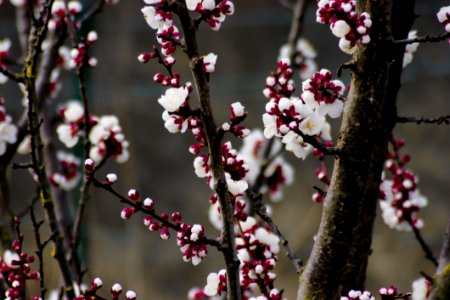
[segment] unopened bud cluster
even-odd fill
[[[103,286],[103,282],[101,278],[98,277],[93,279],[91,283],[91,287],[85,291],[80,295],[74,298],[74,300],[78,300],[99,299],[105,299],[97,294],[97,292],[101,291]],[[118,300],[123,293],[122,285],[115,283],[110,289],[109,291],[111,295],[113,300]],[[125,292],[123,299],[128,300],[136,300],[137,296],[136,292],[132,290],[129,290]]]
[[[366,291],[362,291],[350,290],[347,295],[348,296],[342,296],[341,295],[340,300],[375,300],[375,298],[370,292]]]
[[[51,8],[51,18],[49,21],[48,26],[49,30],[55,30],[62,27],[62,26],[67,25],[66,22],[70,18],[72,18],[74,22],[73,23],[74,27],[77,28],[79,27],[79,23],[76,21],[76,17],[80,14],[83,8],[82,3],[77,0],[66,1],[62,0],[55,0]]]
[[[12,243],[12,250],[5,250],[3,253],[3,257],[0,257],[0,277],[7,287],[5,294],[6,299],[21,299],[26,290],[26,280],[38,280],[40,277],[40,273],[36,271],[31,271],[31,266],[29,265],[35,261],[35,257],[23,251],[21,241],[15,239]],[[40,299],[37,297],[31,297],[34,299]]]
[[[70,54],[71,59],[70,62],[70,66],[73,68],[78,68],[86,66],[86,65],[92,67],[96,67],[98,63],[97,58],[88,56],[88,51],[91,46],[97,41],[98,37],[97,33],[94,30],[88,33],[84,42],[80,42],[76,47],[71,49]]]
[[[146,215],[143,219],[143,223],[150,231],[159,232],[160,238],[167,241],[170,237],[170,229],[176,230],[177,245],[182,253],[183,260],[187,262],[191,261],[193,265],[198,265],[207,254],[207,250],[205,242],[205,235],[203,226],[198,224],[190,225],[181,222],[182,218],[181,213],[177,212],[173,212],[170,216],[166,213],[157,214],[155,211],[154,201],[150,198],[141,199],[139,192],[135,189],[130,189],[127,196],[134,204],[124,208],[121,210],[121,219],[128,220],[139,211],[145,213]],[[108,174],[105,181],[113,179],[118,180],[112,176],[116,174]]]

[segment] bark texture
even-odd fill
[[[358,49],[353,57],[351,88],[345,106],[341,129],[337,145],[338,153],[336,157],[332,178],[325,202],[317,239],[304,271],[301,276],[297,299],[337,299],[350,288],[363,288],[372,237],[373,222],[376,214],[376,204],[383,165],[387,152],[388,139],[395,124],[396,116],[395,100],[400,83],[404,46],[393,44],[394,36],[403,37],[408,31],[413,19],[414,1],[370,0],[372,1],[358,1],[358,10],[369,12],[373,22],[371,29],[371,43]],[[409,8],[403,11],[401,26],[395,26],[400,4]]]

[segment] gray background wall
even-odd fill
[[[118,188],[125,193],[130,187],[139,189],[142,195],[153,197],[158,211],[181,211],[186,222],[207,224],[207,203],[210,191],[203,181],[194,176],[192,164],[193,157],[187,150],[193,139],[190,135],[172,135],[165,130],[161,118],[162,109],[156,101],[164,91],[152,81],[153,74],[161,69],[154,63],[143,65],[135,59],[139,53],[150,49],[155,42],[153,30],[147,26],[140,12],[143,2],[122,0],[118,5],[106,7],[92,25],[99,32],[99,40],[94,49],[100,65],[90,73],[88,91],[96,114],[118,114],[130,145],[131,157],[125,165],[109,164],[104,172],[116,171],[119,176]],[[106,285],[120,281],[125,288],[134,288],[142,299],[183,299],[191,286],[205,284],[207,273],[222,269],[222,258],[213,250],[199,267],[184,263],[174,240],[162,241],[143,227],[139,218],[124,223],[120,218],[121,205],[110,195],[96,190],[89,205],[85,231],[90,276],[102,276]],[[250,115],[245,123],[249,128],[262,127],[261,117],[266,101],[262,94],[265,78],[276,66],[278,48],[285,41],[290,23],[290,13],[273,0],[235,1],[236,14],[228,19],[218,33],[202,27],[198,36],[202,53],[214,52],[220,56],[211,82],[216,120],[227,120],[229,103],[239,100],[246,106]],[[396,135],[405,137],[407,143],[405,150],[412,155],[411,168],[419,175],[421,191],[429,197],[430,205],[422,213],[426,226],[423,232],[436,254],[439,249],[443,232],[449,213],[448,197],[450,190],[448,126],[416,125],[399,125],[395,131]],[[450,58],[448,44],[444,42],[438,45],[425,44],[420,46],[412,64],[405,69],[403,84],[399,99],[399,114],[406,116],[421,116],[432,117],[449,113]],[[391,231],[377,218],[372,255],[368,273],[368,288],[375,292],[379,287],[393,284],[406,291],[410,289],[411,281],[419,277],[419,271],[433,272],[433,266],[426,261],[412,234]],[[321,206],[311,202],[312,186],[317,183],[313,174],[318,164],[312,157],[303,163],[288,153],[284,155],[296,168],[295,184],[287,188],[283,202],[274,206],[274,216],[300,258],[307,259],[320,218]],[[304,35],[311,40],[318,52],[318,66],[333,70],[351,58],[338,50],[337,41],[326,26],[315,23],[315,11],[311,7],[307,14]],[[449,3],[445,1],[424,1],[417,1],[417,12],[420,16],[415,24],[420,34],[441,33],[443,29],[434,16],[438,8]],[[285,289],[287,298],[294,299],[298,281],[294,269],[281,253],[277,272],[279,277],[275,286]],[[19,212],[29,201],[33,191],[22,187],[32,185],[22,170],[12,174],[14,207]],[[19,94],[12,83],[0,87],[0,94],[6,97],[8,110],[16,119],[20,113]],[[0,6],[0,39],[14,32],[13,10],[8,3]],[[74,82],[69,79],[57,101],[64,101],[77,95]],[[176,69],[183,74],[182,81],[190,80],[184,56],[178,55]],[[48,277],[50,285],[57,283],[57,272],[53,271]],[[207,225],[207,235],[214,236],[217,232]]]

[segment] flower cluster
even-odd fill
[[[26,280],[36,280],[40,278],[39,272],[31,270],[30,264],[35,261],[35,257],[26,253],[22,248],[21,242],[18,239],[12,242],[12,250],[5,250],[2,259],[0,256],[0,278],[5,281],[6,285],[9,287],[5,293],[6,299],[19,299],[24,295],[26,288]],[[39,299],[38,297],[34,297],[31,299]]]
[[[11,47],[11,43],[10,39],[2,39],[4,40],[0,40],[0,67],[6,68],[9,64],[8,62],[10,47]],[[7,77],[1,73],[0,74],[0,84],[3,84],[7,82],[8,81],[8,77]]]
[[[166,0],[157,1],[149,0],[144,0],[145,3],[151,5],[143,7],[141,10],[148,25],[153,29],[157,31],[156,34],[158,43],[161,45],[161,53],[166,56],[174,55],[176,49],[176,45],[179,41],[180,35],[178,28],[173,24],[173,18],[172,13],[169,8]]]
[[[281,300],[282,292],[273,287],[276,276],[273,271],[278,260],[277,255],[279,251],[279,238],[266,228],[258,225],[254,218],[248,216],[245,221],[240,220],[236,236],[236,245],[240,262],[239,273],[240,271],[240,281],[243,292],[243,299],[254,299]],[[207,278],[207,283],[204,288],[196,288],[191,290],[189,294],[189,299],[212,299],[206,297],[212,297],[224,294],[226,290],[226,270],[221,270],[217,273],[210,273]],[[267,290],[261,289],[262,295],[255,298],[252,296],[258,288],[265,287],[272,287]]]
[[[179,228],[176,235],[177,239],[177,244],[181,251],[183,256],[183,261],[187,262],[191,261],[194,266],[199,264],[202,260],[207,254],[207,250],[206,245],[202,241],[205,237],[204,230],[203,226],[198,224],[190,225],[182,223]]]
[[[76,187],[81,177],[79,170],[80,163],[80,159],[72,154],[61,151],[57,153],[57,157],[59,164],[60,169],[60,173],[57,173],[50,175],[50,181],[54,186],[59,187],[66,191],[69,191]]]
[[[98,63],[97,58],[88,56],[88,52],[89,48],[98,40],[98,36],[95,31],[91,31],[87,34],[85,42],[78,43],[77,47],[71,49],[70,54],[71,59],[69,64],[71,68],[78,68],[83,67],[87,65],[91,67],[96,67]]]
[[[212,30],[218,31],[225,20],[227,16],[234,14],[234,5],[231,1],[225,0],[220,1],[217,5],[215,0],[186,0],[186,5],[189,10],[197,12],[201,14],[203,18]]]
[[[273,202],[279,202],[282,198],[282,190],[283,186],[292,184],[294,177],[294,169],[281,155],[277,155],[281,148],[281,144],[279,140],[274,140],[269,153],[267,153],[269,145],[269,142],[265,139],[261,130],[256,129],[243,140],[243,145],[239,153],[241,155],[248,166],[248,171],[243,179],[251,186],[255,186],[258,180],[259,188],[259,193],[263,193],[268,192],[270,197]]]
[[[80,102],[75,100],[70,100],[64,105],[60,108],[58,112],[63,120],[62,124],[58,125],[57,130],[56,130],[60,141],[67,147],[70,148],[74,147],[78,142],[80,137],[82,134],[82,130],[84,127],[84,109]],[[91,121],[95,122],[94,120]]]
[[[411,63],[413,59],[413,54],[416,52],[419,45],[419,43],[410,43],[412,44],[407,44],[405,47],[405,52],[403,58],[403,67],[405,67]],[[408,39],[412,39],[417,37],[417,30],[411,30],[408,34]]]
[[[17,139],[18,130],[16,126],[15,125],[10,122],[12,122],[12,118],[8,115],[6,114],[6,110],[4,106],[3,107],[4,101],[4,99],[0,97],[0,156],[4,154],[5,153],[7,144],[12,144],[16,143]]]
[[[239,138],[245,138],[250,134],[250,130],[247,129],[239,124],[243,122],[247,116],[247,112],[245,111],[245,107],[239,102],[235,102],[230,105],[230,117],[229,122],[223,123],[220,129],[223,133],[228,132]]]
[[[75,17],[79,15],[83,8],[82,3],[77,0],[72,0],[68,1],[67,6],[64,0],[54,0],[51,10],[52,17],[49,21],[48,26],[49,30],[55,30],[59,28],[65,24],[66,20],[66,16],[75,20]],[[80,25],[74,20],[75,29]]]
[[[380,206],[382,210],[382,216],[385,223],[390,227],[399,230],[410,231],[412,225],[416,228],[422,228],[424,224],[423,220],[418,217],[417,214],[421,208],[427,206],[428,200],[419,191],[417,187],[418,179],[411,170],[406,169],[405,166],[410,160],[410,156],[406,155],[400,156],[398,152],[404,144],[403,140],[393,141],[394,151],[388,153],[388,155],[385,166],[392,176],[392,179],[384,179],[380,186],[380,198],[381,196]]]
[[[221,149],[226,179],[230,196],[233,199],[238,196],[243,194],[248,189],[248,183],[243,179],[248,171],[248,167],[241,156],[237,152],[236,150],[232,148],[231,142],[224,143]],[[194,167],[196,175],[201,178],[206,178],[209,185],[214,191],[217,183],[210,165],[210,159],[208,154],[196,156],[194,163]]]
[[[109,157],[115,159],[119,164],[127,161],[129,157],[128,147],[130,143],[125,138],[117,117],[112,115],[106,115],[98,118],[97,124],[90,129],[89,140],[91,142],[92,146],[88,155],[96,162],[100,162]]]
[[[355,12],[356,0],[318,0],[318,8],[316,12],[316,16],[317,22],[324,24],[329,24],[333,34],[340,39],[339,46],[342,51],[346,53],[351,54],[355,51],[359,44],[368,44],[370,41],[369,30],[372,24],[370,16],[365,12],[359,14]]]
[[[293,58],[293,62],[291,62],[292,67],[299,69],[300,79],[305,80],[312,76],[313,73],[317,71],[317,65],[314,59],[316,58],[317,54],[310,42],[303,38],[299,38],[294,48],[288,44],[283,45],[280,49],[278,60],[287,59]]]
[[[158,102],[165,110],[162,115],[162,120],[163,118],[165,128],[172,133],[185,132],[188,127],[188,120],[191,114],[191,110],[189,104],[189,96],[192,91],[192,86],[189,82],[183,86],[179,87],[172,87],[166,90],[165,94],[161,96],[158,100]]]
[[[332,76],[330,71],[323,69],[319,72],[314,73],[311,78],[303,82],[302,87],[303,91],[300,97],[293,97],[292,94],[294,87],[291,78],[292,72],[287,61],[281,60],[278,65],[278,71],[267,78],[264,93],[266,97],[270,99],[266,106],[266,112],[263,116],[263,122],[265,127],[264,134],[265,138],[281,137],[284,144],[287,150],[292,152],[298,157],[304,159],[314,148],[304,140],[308,138],[319,138],[326,141],[331,139],[330,132],[330,126],[326,120],[326,114],[333,118],[339,117],[342,112],[343,106],[343,101],[341,101],[345,87],[341,81],[337,80],[331,80]]]
[[[374,298],[371,293],[367,291],[362,291],[364,292],[352,290],[350,291],[349,291],[347,296],[342,296],[341,295],[340,300],[375,300],[375,296]]]
[[[117,117],[112,115],[107,115],[99,117],[91,115],[90,120],[91,130],[89,134],[89,140],[92,146],[88,155],[97,163],[107,158],[112,158],[121,163],[125,162],[129,157],[128,146],[129,144],[123,133]],[[59,111],[64,122],[57,127],[57,133],[60,140],[66,147],[71,148],[77,144],[80,138],[84,133],[85,122],[84,121],[84,107],[77,101],[73,100],[66,103]]]
[[[74,298],[74,300],[100,299],[105,299],[97,295],[97,292],[100,291],[103,286],[103,282],[102,279],[97,277],[92,280],[90,288],[85,290],[82,294]],[[115,283],[110,289],[110,293],[113,300],[118,300],[123,291],[121,284]],[[125,291],[124,300],[133,300],[137,299],[137,295],[135,291],[131,290]]]
[[[450,32],[450,6],[445,6],[447,7],[442,7],[437,14],[438,21],[444,25],[445,26],[445,30],[446,32]]]

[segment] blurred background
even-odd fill
[[[113,114],[118,116],[130,145],[130,160],[122,165],[111,162],[104,168],[104,172],[117,172],[119,179],[116,187],[124,194],[131,188],[139,189],[141,196],[154,198],[158,212],[181,211],[184,222],[205,224],[207,236],[214,237],[218,233],[208,222],[208,198],[211,192],[203,180],[196,177],[192,168],[193,156],[187,151],[194,139],[190,134],[174,135],[165,131],[161,117],[162,109],[157,100],[163,91],[152,79],[154,72],[163,71],[154,61],[144,65],[137,61],[137,56],[144,51],[150,51],[155,41],[153,30],[147,25],[140,11],[144,2],[122,0],[116,5],[106,7],[89,26],[98,31],[99,37],[93,53],[99,60],[98,66],[89,73],[88,90],[94,113],[98,115]],[[184,299],[192,286],[205,286],[207,273],[223,268],[223,258],[212,249],[206,259],[197,267],[183,261],[175,240],[162,241],[156,233],[149,232],[142,224],[138,216],[126,222],[120,218],[121,204],[109,194],[95,189],[90,201],[83,231],[84,255],[89,264],[88,276],[100,276],[107,287],[119,281],[125,289],[134,289],[141,299]],[[261,117],[266,101],[262,94],[267,75],[276,68],[276,60],[280,46],[285,43],[290,26],[291,13],[274,0],[235,1],[236,14],[228,18],[218,33],[202,26],[199,33],[199,43],[202,54],[213,52],[219,55],[216,71],[211,78],[214,114],[218,123],[228,119],[230,104],[239,100],[247,108],[249,115],[244,124],[250,129],[262,126]],[[399,124],[394,134],[407,140],[403,151],[411,154],[412,160],[409,166],[420,178],[420,191],[429,198],[430,205],[420,213],[425,222],[424,237],[437,256],[449,215],[450,175],[450,147],[448,126]],[[443,42],[439,44],[422,44],[414,55],[413,63],[405,68],[398,104],[400,116],[434,117],[449,114],[450,70],[449,44]],[[376,224],[366,287],[374,293],[382,286],[395,285],[402,291],[411,291],[411,283],[422,271],[432,274],[435,268],[426,259],[412,233],[391,231],[378,216]],[[314,173],[319,164],[312,156],[304,161],[296,159],[291,153],[284,153],[296,170],[294,184],[286,188],[283,202],[273,205],[273,217],[299,257],[307,260],[320,219],[322,205],[312,202],[313,185],[317,184]],[[351,59],[337,48],[338,41],[326,26],[315,22],[315,5],[308,8],[304,28],[304,37],[310,40],[318,52],[317,63],[319,68],[326,68],[335,73],[338,67]],[[443,33],[444,28],[436,20],[436,12],[449,2],[418,0],[416,12],[419,16],[414,26],[419,35]],[[11,171],[11,195],[14,212],[21,212],[30,202],[34,192],[33,184],[25,170]],[[295,299],[298,280],[293,266],[281,251],[277,270],[276,288],[285,290],[286,299]],[[16,50],[14,8],[5,0],[0,7],[0,39],[11,36]],[[0,95],[5,97],[8,111],[16,121],[21,111],[19,90],[12,82],[0,86]],[[79,98],[75,80],[67,72],[62,91],[55,101],[55,105],[70,99]],[[187,69],[187,62],[179,50],[175,69],[182,74],[182,81],[192,81]],[[48,287],[57,287],[59,273],[55,268],[47,274]],[[27,222],[23,226],[31,252],[33,238]],[[335,138],[339,127],[339,119],[333,127]],[[46,258],[46,265],[52,269],[52,258]],[[233,139],[234,147],[239,147],[240,141]],[[348,74],[344,74],[343,79],[348,81]]]

